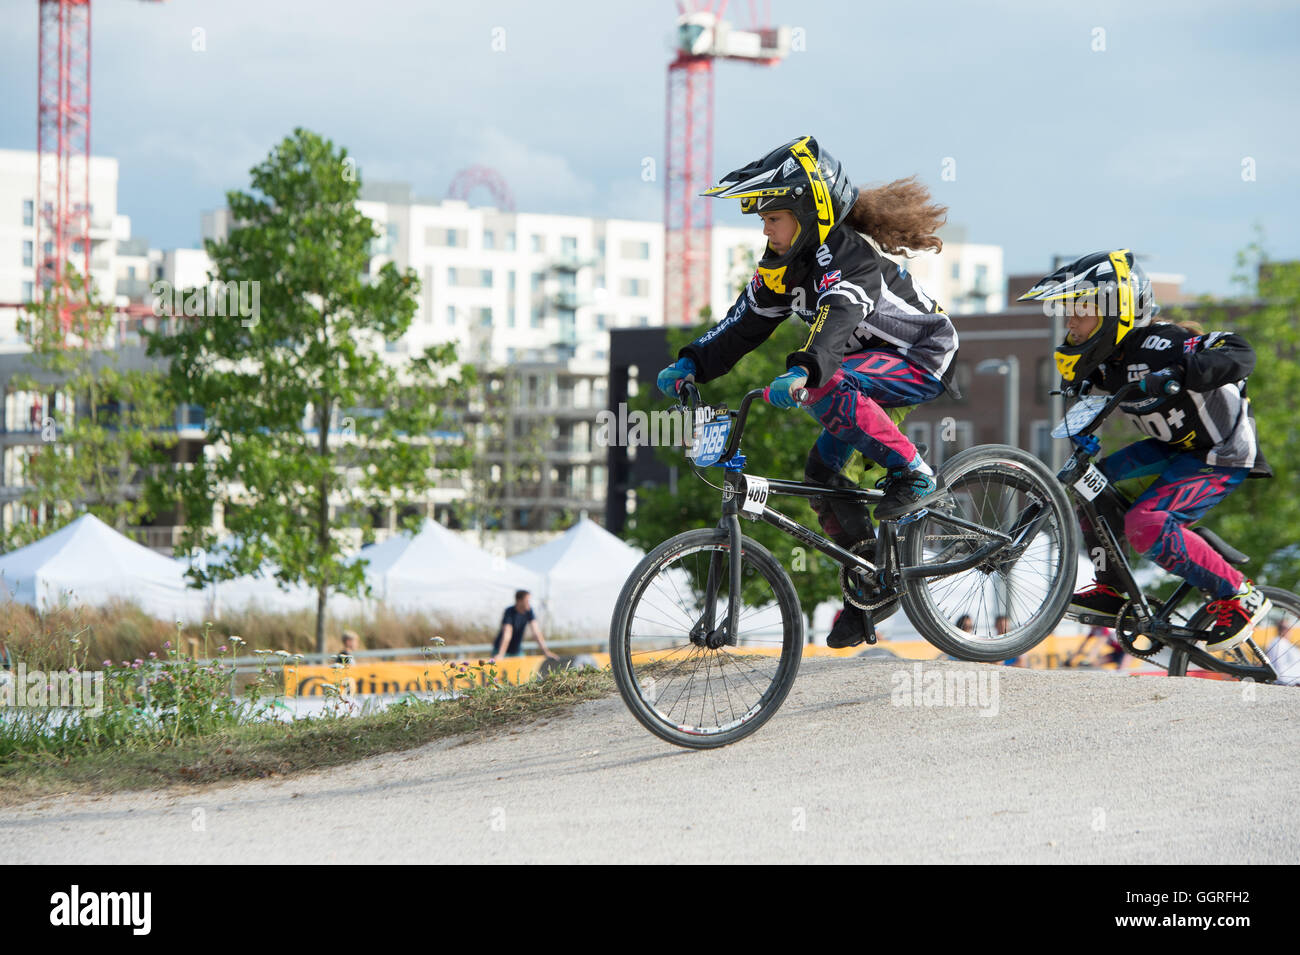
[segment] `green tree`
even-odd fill
[[[1256,367],[1249,380],[1248,392],[1257,426],[1259,444],[1276,477],[1269,480],[1247,480],[1211,511],[1207,524],[1253,559],[1244,569],[1258,580],[1293,590],[1300,581],[1300,399],[1300,262],[1270,263],[1259,236],[1237,255],[1236,283],[1241,290],[1238,296],[1219,301],[1204,299],[1197,310],[1174,310],[1174,319],[1194,318],[1206,331],[1229,330],[1244,336],[1256,353]]]
[[[466,439],[438,437],[446,407],[458,403],[473,376],[471,369],[457,369],[453,344],[438,345],[396,367],[385,360],[386,345],[406,333],[416,310],[417,277],[388,263],[372,276],[368,265],[378,230],[356,207],[360,187],[355,166],[345,152],[312,132],[296,128],[251,173],[252,192],[229,192],[226,197],[235,226],[226,241],[206,243],[219,282],[252,284],[255,315],[205,307],[203,315],[181,322],[173,335],[152,337],[149,351],[170,359],[169,384],[177,401],[203,407],[209,452],[154,487],[157,496],[179,503],[185,523],[183,547],[210,549],[217,540],[211,527],[219,505],[234,545],[227,561],[191,572],[198,584],[256,572],[270,559],[282,584],[305,583],[317,590],[316,646],[324,653],[327,594],[331,587],[353,597],[366,590],[363,563],[348,559],[338,525],[346,519],[372,528],[376,511],[407,505],[441,473],[465,467],[471,448]]]
[[[13,377],[13,389],[44,394],[41,444],[31,452],[23,472],[25,488],[16,504],[43,514],[43,523],[18,523],[5,529],[4,548],[21,547],[69,523],[85,510],[122,532],[146,519],[151,509],[142,491],[146,476],[166,460],[166,448],[176,440],[161,429],[171,422],[174,407],[166,398],[161,372],[151,369],[121,369],[122,350],[113,347],[114,317],[112,306],[102,304],[80,274],[69,266],[69,290],[30,306],[18,323],[31,345],[28,371]],[[61,315],[72,315],[72,328],[63,328]]]
[[[636,509],[628,523],[627,538],[646,550],[685,530],[716,525],[720,513],[721,493],[697,477],[681,448],[659,446],[653,451],[663,462],[678,470],[677,486],[639,487],[636,493]],[[807,412],[772,407],[758,399],[752,404],[741,446],[750,472],[780,479],[802,480],[808,452],[823,429]],[[766,523],[742,520],[742,532],[767,547],[789,572],[810,622],[814,608],[826,599],[840,600],[839,565]],[[726,376],[700,387],[706,403],[736,408],[745,392],[766,386],[786,369],[786,355],[799,349],[807,338],[807,326],[795,317],[782,324],[767,342],[741,360]],[[671,405],[653,383],[660,366],[642,371],[638,393],[628,401],[629,411],[663,411]],[[807,527],[819,530],[816,516],[804,498],[780,497],[771,502],[778,510]],[[691,329],[670,329],[663,365],[669,364],[683,346],[708,329],[706,325]],[[864,458],[856,453],[844,473],[868,488],[885,472],[873,462],[864,470]],[[722,468],[699,469],[701,476],[721,486]],[[911,407],[889,410],[897,424]]]

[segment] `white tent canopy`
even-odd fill
[[[524,589],[538,593],[541,581],[533,572],[501,556],[495,556],[474,546],[452,531],[432,520],[426,520],[418,534],[398,534],[381,543],[364,548],[357,558],[367,560],[366,574],[376,599],[391,610],[415,610],[465,622],[496,627],[506,607],[514,603],[515,590]]]
[[[607,638],[616,600],[624,584],[644,555],[584,516],[559,538],[514,557],[515,562],[536,573],[543,579],[542,594],[547,609],[549,630],[581,636]]]
[[[43,611],[59,605],[65,597],[72,603],[102,605],[116,598],[133,600],[147,612],[165,620],[197,620],[203,618],[206,601],[203,592],[188,587],[181,564],[123,536],[88,512],[37,542],[0,556],[0,593]]]
[[[283,590],[275,578],[276,565],[267,560],[258,574],[249,574],[211,584],[202,590],[209,617],[238,610],[255,610],[273,613],[286,613],[306,610],[314,613],[317,608],[317,591],[312,587],[300,583]],[[211,551],[199,551],[195,556],[178,558],[183,571],[195,564],[210,567],[224,562],[237,540],[232,536],[220,540]],[[362,607],[360,601],[346,597],[331,590],[328,596],[327,613],[338,616],[354,613]]]

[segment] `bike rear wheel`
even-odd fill
[[[648,553],[624,585],[611,625],[610,647],[611,667],[621,696],[635,717],[651,732],[670,743],[690,748],[714,748],[732,743],[754,732],[776,712],[791,688],[798,671],[804,640],[803,618],[797,594],[782,566],[763,546],[748,538],[742,538],[742,591],[736,635],[713,650],[691,637],[704,612],[710,575],[718,584],[714,625],[721,629],[728,620],[730,537],[723,529],[698,529],[673,537]]]
[[[1231,650],[1209,652],[1211,656],[1229,665],[1252,667],[1271,666],[1278,675],[1277,679],[1268,682],[1300,686],[1300,597],[1279,588],[1260,586],[1260,590],[1272,601],[1272,608],[1246,641]],[[1170,676],[1186,676],[1191,662],[1187,650],[1175,645],[1171,649],[1168,671]],[[1214,621],[1203,606],[1186,625],[1191,629],[1208,630]],[[1230,672],[1218,671],[1229,677],[1236,677]]]
[[[976,566],[949,576],[911,579],[905,583],[902,604],[917,630],[937,648],[964,661],[993,662],[1016,657],[1038,644],[1060,622],[1075,588],[1079,531],[1067,495],[1055,477],[1036,457],[1011,446],[987,445],[967,449],[950,458],[940,470],[940,479],[953,501],[942,510],[963,520],[1015,536],[1032,516],[1038,519],[1036,528],[1016,554],[997,549]],[[903,560],[909,566],[954,562],[972,554],[990,539],[975,532],[957,529],[929,514],[904,527]],[[972,619],[973,633],[962,630],[956,624],[963,616]]]

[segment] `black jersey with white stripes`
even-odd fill
[[[798,365],[808,370],[809,387],[818,387],[835,374],[847,354],[878,348],[894,351],[941,380],[952,395],[959,396],[952,381],[953,363],[958,347],[957,334],[949,317],[906,270],[882,255],[860,234],[845,225],[834,232],[802,262],[779,269],[759,269],[722,321],[681,350],[678,357],[690,357],[697,367],[696,380],[706,382],[726,374],[739,359],[765,341],[792,312],[811,327],[803,347],[787,356],[787,368]]]
[[[1209,465],[1252,468],[1252,476],[1273,476],[1258,446],[1256,430],[1247,395],[1247,379],[1255,367],[1255,353],[1249,344],[1236,334],[1219,331],[1201,334],[1170,323],[1154,323],[1132,329],[1111,358],[1097,368],[1087,380],[1101,390],[1112,394],[1125,383],[1139,380],[1150,373],[1175,366],[1181,369],[1182,392],[1172,397],[1142,397],[1121,403],[1119,408],[1145,435],[1197,455]]]

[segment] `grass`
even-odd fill
[[[0,645],[6,645],[12,655],[26,659],[29,667],[55,669],[50,650],[64,650],[68,633],[79,633],[84,645],[92,645],[96,659],[129,660],[163,652],[165,642],[177,640],[175,621],[163,621],[148,614],[131,601],[117,600],[103,607],[64,606],[40,612],[11,600],[0,601]],[[382,609],[369,618],[330,616],[326,625],[327,653],[341,650],[340,631],[353,628],[361,637],[361,649],[373,649],[426,646],[433,637],[441,637],[448,646],[491,643],[496,630],[416,613],[395,613]],[[315,612],[309,611],[277,613],[242,611],[219,614],[211,620],[211,638],[219,643],[236,634],[246,640],[246,651],[284,649],[291,653],[315,652]],[[191,636],[181,650],[196,656],[200,651],[198,637]]]
[[[542,716],[560,714],[573,704],[606,696],[614,686],[609,670],[588,669],[579,671],[557,671],[542,679],[516,686],[476,687],[457,699],[437,701],[408,698],[379,713],[357,717],[337,716],[283,723],[246,723],[171,742],[165,739],[136,740],[116,748],[59,754],[46,752],[13,752],[0,763],[0,804],[11,805],[45,797],[74,793],[103,793],[183,786],[282,776],[346,764],[364,758],[413,748],[447,737],[526,724]]]

